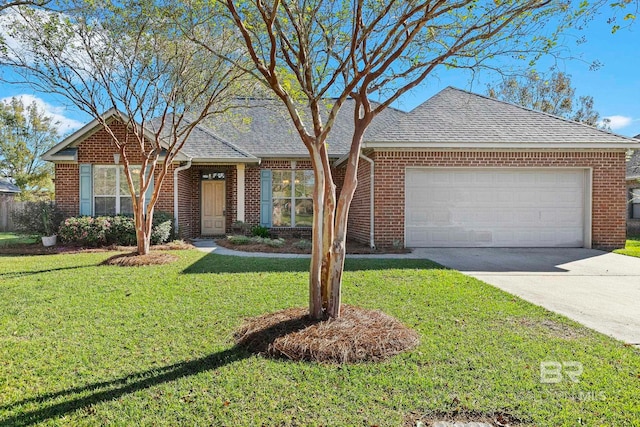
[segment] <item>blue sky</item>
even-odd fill
[[[569,49],[574,59],[562,60],[556,63],[557,69],[571,75],[572,83],[576,90],[576,95],[589,95],[594,97],[596,110],[604,117],[612,117],[612,131],[629,137],[640,134],[640,55],[638,51],[640,47],[640,23],[622,29],[615,34],[611,34],[611,24],[607,23],[605,14],[597,17],[583,30],[568,31],[561,43]],[[472,82],[468,74],[461,72],[440,70],[438,75],[427,79],[425,83],[402,98],[398,107],[408,111],[449,85],[479,93],[485,94],[487,83],[496,83],[501,76],[488,73],[479,73]],[[0,83],[0,100],[16,96],[26,96],[28,101],[35,100],[61,124],[62,133],[67,133],[78,128],[92,119],[72,106],[65,104],[64,100],[56,99],[46,94],[34,92],[28,88]],[[537,71],[546,73],[553,62],[546,60],[536,66]],[[590,65],[595,59],[603,64],[598,70],[590,70]],[[585,43],[577,44],[576,39],[583,35],[587,38]]]

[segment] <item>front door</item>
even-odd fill
[[[202,198],[201,221],[201,235],[220,235],[225,233],[225,226],[226,222],[225,213],[225,180],[204,180],[202,183]]]

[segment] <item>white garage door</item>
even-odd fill
[[[405,210],[406,246],[412,247],[584,247],[585,188],[586,171],[578,169],[528,169],[508,168],[496,169],[474,168],[446,168],[440,169],[406,168]]]

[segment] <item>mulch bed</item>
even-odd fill
[[[257,244],[253,243],[247,244],[233,244],[224,238],[216,239],[216,245],[230,249],[247,252],[282,253],[311,254],[311,248],[301,249],[296,245],[301,239],[285,239],[284,245],[280,247],[272,247],[265,244]],[[347,244],[347,254],[378,254],[409,253],[412,251],[407,248],[396,248],[392,247],[378,248],[373,249],[366,245],[349,241]]]
[[[38,243],[30,244],[18,244],[0,247],[0,255],[47,255],[65,253],[88,253],[111,252],[115,251],[122,252],[133,252],[137,248],[129,246],[119,246],[115,245],[97,248],[91,248],[59,245],[51,247],[45,247]],[[165,244],[152,246],[152,250],[164,251],[177,250],[183,250],[194,249],[195,247],[189,243],[181,241],[176,241]]]
[[[251,352],[274,358],[284,358],[296,361],[309,361],[329,363],[352,363],[384,360],[417,346],[419,342],[418,334],[394,318],[378,310],[369,310],[343,304],[341,318],[318,321],[310,319],[306,308],[292,308],[247,319],[235,334],[236,343]]]
[[[139,255],[135,252],[131,253],[114,255],[101,263],[103,265],[113,265],[127,267],[151,265],[159,265],[168,264],[179,259],[177,256],[161,251],[153,251],[145,255]]]

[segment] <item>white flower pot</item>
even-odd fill
[[[57,241],[57,235],[54,235],[50,236],[42,236],[42,242],[43,246],[48,247],[55,246]]]

